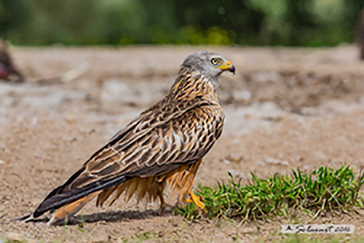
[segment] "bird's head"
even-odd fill
[[[233,64],[225,58],[220,55],[211,52],[203,51],[199,51],[187,57],[184,62],[183,61],[182,67],[191,67],[198,71],[205,76],[215,79],[221,74],[225,71],[229,71],[235,74],[235,68]]]

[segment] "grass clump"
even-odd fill
[[[218,185],[212,187],[200,186],[196,193],[204,198],[209,215],[209,218],[220,217],[224,217],[228,219],[236,219],[249,220],[268,219],[274,216],[282,216],[286,217],[292,212],[296,210],[301,210],[314,218],[325,212],[336,211],[344,212],[363,206],[363,199],[360,193],[360,189],[364,183],[364,172],[357,175],[349,165],[344,165],[338,169],[326,167],[321,167],[308,174],[304,173],[299,169],[296,170],[292,169],[292,175],[281,175],[277,173],[264,179],[260,179],[252,172],[252,182],[246,185],[242,185],[241,180],[235,181],[232,175],[229,173],[230,179],[226,182],[218,182]],[[176,213],[190,219],[200,218],[198,211],[192,203],[176,210]]]

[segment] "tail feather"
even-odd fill
[[[63,206],[74,202],[87,196],[92,193],[97,192],[102,190],[125,182],[128,178],[124,176],[113,178],[100,181],[96,181],[89,184],[83,187],[79,188],[75,188],[49,197],[42,202],[35,211],[33,215],[35,218],[50,210],[59,208]]]
[[[89,202],[96,196],[101,192],[96,192],[91,194],[72,203],[66,205],[62,207],[55,211],[51,218],[48,222],[47,224],[50,225],[54,225],[59,224],[59,221],[63,223],[66,217],[71,217],[75,214],[80,210]]]
[[[13,220],[16,221],[14,220],[19,221],[28,222],[33,220],[34,218],[33,219],[33,214],[29,214],[27,215]]]

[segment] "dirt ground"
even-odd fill
[[[77,242],[120,241],[127,240],[131,241],[170,242],[176,241],[199,242],[227,242],[236,240],[250,242],[263,238],[268,240],[285,238],[279,232],[282,220],[268,223],[248,223],[241,226],[222,221],[218,222],[204,221],[193,223],[171,214],[160,216],[155,212],[159,205],[136,205],[133,200],[126,204],[122,199],[110,207],[96,208],[94,201],[87,205],[82,212],[85,222],[83,230],[77,226],[51,227],[40,222],[27,224],[10,220],[30,213],[41,202],[48,192],[68,179],[86,160],[90,155],[107,141],[111,136],[142,111],[161,99],[171,85],[181,63],[187,55],[199,50],[212,50],[230,59],[237,69],[237,75],[224,74],[220,79],[221,102],[227,117],[223,135],[205,159],[196,177],[195,184],[214,185],[216,181],[228,178],[227,171],[247,182],[250,178],[250,171],[254,171],[261,177],[277,172],[284,174],[297,167],[310,172],[315,166],[329,165],[340,166],[342,161],[351,164],[358,172],[364,165],[364,63],[359,62],[357,49],[353,46],[322,49],[295,49],[188,47],[166,47],[87,48],[12,48],[16,65],[30,79],[23,85],[0,82],[0,235],[13,239]],[[36,79],[57,76],[81,65],[88,68],[87,72],[73,81],[61,84],[40,85],[35,83]],[[355,224],[355,237],[364,237],[364,218],[360,215],[326,216],[314,222]],[[175,200],[167,195],[168,202],[173,204]]]

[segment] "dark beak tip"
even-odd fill
[[[230,73],[231,72],[234,76],[236,71],[235,66],[231,66],[229,69]]]

